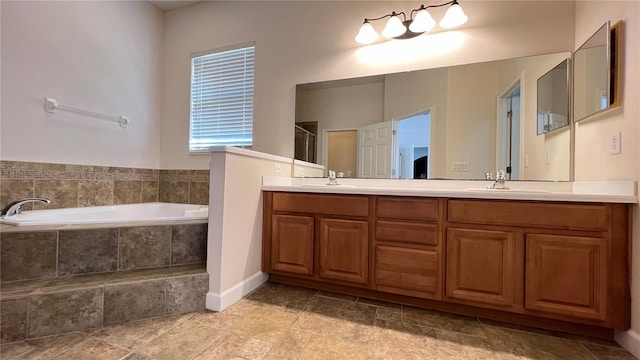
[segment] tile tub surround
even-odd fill
[[[103,228],[89,228],[69,225],[56,227],[49,226],[47,230],[32,230],[16,227],[4,227],[0,235],[0,343],[4,343],[94,328],[147,318],[203,310],[208,289],[208,274],[205,268],[206,255],[207,223],[189,223],[183,224],[131,226],[115,226]]]
[[[181,224],[167,225],[137,226],[90,229],[39,231],[25,231],[21,228],[19,232],[4,231],[0,236],[0,282],[37,279],[94,273],[106,273],[120,271],[192,264],[201,264],[205,262],[207,231],[208,223],[183,225]]]
[[[18,282],[2,283],[2,298],[0,305],[2,320],[0,324],[0,343],[3,344],[71,332],[100,328],[105,325],[118,324],[154,317],[205,310],[205,296],[208,290],[208,275],[203,264],[148,270],[136,270],[113,273],[94,274],[54,278],[48,281],[32,280]]]
[[[168,202],[207,205],[209,198],[209,170],[167,170],[47,163],[9,161],[1,160],[0,165],[0,208],[4,208],[9,202],[28,197],[45,197],[51,199],[52,203],[48,205],[30,204],[25,205],[24,210],[52,208],[80,207],[148,202]]]
[[[201,311],[184,315],[162,317],[39,339],[15,342],[2,346],[0,356],[3,360],[44,358],[51,359],[149,359],[160,360],[191,359],[262,359],[267,360],[298,359],[302,360],[317,359],[385,359],[419,360],[442,359],[486,360],[491,359],[634,360],[633,356],[614,343],[523,327],[515,327],[474,318],[451,315],[384,302],[289,286],[268,283],[221,312]]]

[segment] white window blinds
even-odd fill
[[[254,75],[255,46],[245,44],[241,47],[230,50],[210,52],[206,54],[192,57],[190,128],[189,152],[207,151],[210,146],[231,146],[248,147],[252,146]]]

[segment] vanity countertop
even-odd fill
[[[327,185],[328,180],[324,178],[296,178],[264,176],[262,187],[262,191],[276,191],[318,193],[409,196],[430,197],[467,198],[517,200],[621,203],[638,203],[636,181],[598,181],[574,182],[519,181],[507,182],[508,189],[487,189],[494,181],[460,180],[414,180],[392,179],[362,179],[340,178],[335,186]]]

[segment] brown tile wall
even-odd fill
[[[209,170],[167,170],[79,165],[9,161],[2,160],[0,164],[0,208],[4,208],[8,203],[27,197],[44,197],[52,200],[52,204],[26,204],[24,210],[37,209],[79,207],[149,202],[165,202],[207,205],[209,198]]]

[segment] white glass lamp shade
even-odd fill
[[[444,17],[439,23],[441,27],[446,28],[453,28],[461,25],[465,23],[469,19],[464,13],[462,9],[458,3],[453,3],[446,12]]]
[[[406,27],[395,13],[391,16],[382,32],[382,35],[388,38],[398,37],[406,32]]]
[[[425,9],[418,11],[415,18],[409,27],[409,30],[415,33],[422,33],[428,31],[434,27],[436,23],[434,19],[431,16],[429,12]]]
[[[356,42],[363,44],[369,44],[374,42],[378,37],[377,33],[373,27],[369,22],[365,20],[359,32],[355,38]]]

